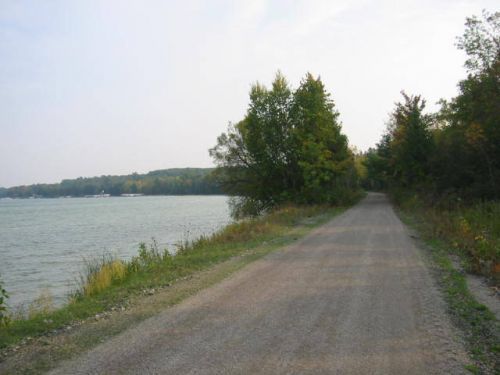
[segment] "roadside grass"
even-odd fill
[[[427,246],[423,246],[429,255],[436,277],[441,288],[448,307],[449,312],[454,323],[464,334],[467,349],[475,364],[465,366],[467,370],[475,374],[500,374],[500,326],[494,315],[485,305],[478,303],[468,289],[466,277],[462,271],[454,266],[451,256],[459,256],[463,263],[470,264],[470,254],[461,246],[454,246],[449,237],[432,227],[433,221],[430,221],[425,211],[413,210],[408,209],[408,206],[403,205],[398,208],[399,215],[404,222],[418,232],[421,238]],[[454,238],[454,242],[460,238]]]
[[[9,295],[2,285],[2,281],[0,278],[0,327],[9,324],[10,320],[10,318],[7,314],[7,310],[6,301],[9,297]]]
[[[76,291],[72,297],[75,298],[85,296],[89,297],[98,294],[111,286],[113,282],[118,283],[124,279],[127,275],[127,267],[124,262],[107,254],[100,259],[87,261],[85,265],[85,270],[82,276],[80,290]]]
[[[174,256],[166,249],[160,250],[155,242],[148,246],[141,245],[138,255],[128,262],[123,262],[108,256],[87,264],[80,287],[71,297],[67,305],[57,310],[44,309],[32,312],[28,317],[13,319],[8,326],[0,327],[0,349],[4,349],[33,338],[63,331],[65,327],[82,322],[102,313],[126,306],[137,297],[147,295],[152,290],[175,286],[177,282],[236,256],[245,256],[248,262],[289,243],[304,235],[314,227],[325,222],[345,209],[322,206],[286,206],[260,217],[231,224],[210,236],[202,237],[196,240],[180,244]],[[91,335],[82,347],[87,348],[98,343]],[[188,295],[180,294],[170,300],[169,305],[177,303]],[[128,328],[124,325],[121,330]]]
[[[421,227],[430,237],[439,239],[445,243],[453,253],[461,257],[464,266],[469,272],[481,274],[489,277],[498,285],[500,281],[500,201],[479,202],[466,204],[459,200],[448,198],[433,202],[414,193],[393,192],[391,195],[401,209],[421,219]]]

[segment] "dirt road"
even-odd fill
[[[467,357],[445,313],[445,306],[420,255],[403,225],[394,213],[387,199],[382,194],[369,194],[362,202],[293,245],[273,253],[253,263],[219,284],[144,322],[57,369],[53,374],[122,373],[147,374],[435,374],[463,374]]]

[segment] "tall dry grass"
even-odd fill
[[[127,276],[127,266],[124,262],[109,255],[104,255],[102,258],[89,261],[86,260],[84,272],[81,277],[80,287],[76,294],[84,296],[91,296],[97,294],[110,287],[112,283],[122,281]]]
[[[500,281],[500,201],[491,201],[471,203],[465,203],[457,199],[443,201],[432,204],[415,194],[404,196],[400,194],[397,198],[399,205],[406,211],[420,218],[421,225],[430,236],[444,240],[454,249],[458,252],[464,253],[468,258],[471,271],[493,277],[493,278]]]

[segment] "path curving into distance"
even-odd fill
[[[417,248],[383,194],[371,193],[360,203],[295,243],[258,260],[221,282],[102,344],[71,361],[63,363],[53,374],[313,374],[454,374],[466,373],[463,366],[467,361],[467,355],[445,312],[445,305]]]

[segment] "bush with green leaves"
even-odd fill
[[[8,293],[7,292],[3,287],[1,279],[0,280],[0,327],[3,326],[7,325],[9,323],[10,319],[7,313],[7,306],[6,301],[9,297]]]

